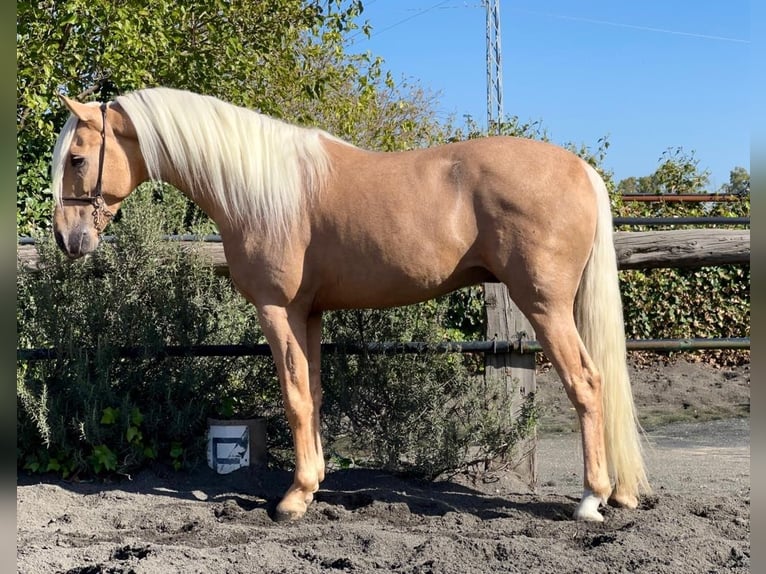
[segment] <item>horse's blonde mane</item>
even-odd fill
[[[301,128],[222,101],[212,97],[168,88],[149,88],[118,96],[115,101],[123,108],[134,125],[150,178],[160,181],[169,165],[186,184],[192,200],[202,195],[219,204],[232,222],[242,226],[257,226],[273,236],[284,236],[300,214],[302,207],[320,188],[329,169],[329,163],[320,136],[335,139],[321,130]]]

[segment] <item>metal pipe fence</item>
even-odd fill
[[[697,193],[683,194],[672,194],[668,193],[660,194],[625,193],[620,196],[623,201],[634,202],[680,202],[701,203],[708,202],[713,203],[741,201],[748,196],[744,194],[718,194],[714,193],[706,194]]]
[[[323,343],[322,348],[323,353],[367,354],[471,353],[494,354],[518,353],[522,354],[543,352],[539,341],[521,339],[516,341],[497,341],[493,340],[461,342],[446,341],[437,343],[417,342]],[[154,348],[134,347],[120,347],[112,350],[118,357],[135,359],[157,357],[224,357],[271,356],[268,344],[221,344],[217,345],[198,345],[166,346]],[[739,350],[750,349],[750,337],[739,338],[647,339],[628,340],[627,351],[685,351],[730,349]],[[17,361],[28,362],[56,359],[71,354],[70,350],[51,348],[34,348],[30,349],[17,349]],[[78,348],[83,353],[96,353],[96,349]]]

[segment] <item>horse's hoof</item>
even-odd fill
[[[589,491],[586,491],[583,496],[574,514],[575,519],[579,521],[600,522],[604,522],[604,517],[599,511],[599,506],[604,502],[601,498],[593,494]]]
[[[584,511],[579,507],[575,512],[574,516],[577,521],[592,522],[604,522],[604,517],[600,512],[591,510],[592,511]]]
[[[299,520],[305,515],[305,511],[302,512],[300,511],[281,508],[278,505],[275,510],[273,518],[275,522],[281,523],[294,522]]]
[[[614,492],[610,497],[608,502],[611,506],[630,509],[636,509],[638,506],[638,500],[637,496],[626,494]]]

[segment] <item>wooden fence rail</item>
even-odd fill
[[[674,267],[697,267],[728,264],[750,264],[750,229],[680,229],[659,231],[615,231],[615,245],[619,268],[624,269]],[[184,239],[177,239],[172,242],[185,249],[196,248],[207,256],[218,273],[228,274],[228,267],[221,242],[211,241],[209,237],[206,241]],[[19,244],[17,248],[17,257],[23,266],[35,269],[39,263],[37,251],[34,244]]]

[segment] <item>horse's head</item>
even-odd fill
[[[52,167],[52,190],[56,202],[53,218],[54,236],[59,247],[72,259],[91,253],[98,246],[100,234],[118,210],[122,202],[147,176],[135,131],[128,117],[118,104],[82,104],[60,96],[72,114],[59,135],[53,154]]]

